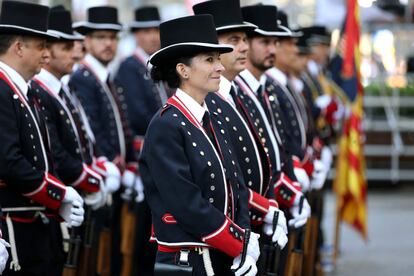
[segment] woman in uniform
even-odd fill
[[[221,73],[224,69],[220,62],[220,54],[232,51],[232,46],[218,44],[214,23],[211,15],[195,15],[176,19],[162,23],[160,27],[161,49],[151,56],[150,62],[153,66],[151,74],[154,81],[164,81],[177,90],[163,108],[155,115],[150,124],[145,139],[140,161],[140,170],[146,193],[146,198],[151,209],[154,229],[153,239],[158,242],[157,263],[173,265],[172,268],[179,269],[183,266],[190,267],[193,271],[193,275],[248,275],[256,275],[256,262],[259,256],[258,235],[249,231],[250,225],[248,210],[248,192],[243,181],[230,141],[227,128],[220,120],[217,113],[209,112],[204,100],[209,92],[218,90]]]

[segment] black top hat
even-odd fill
[[[277,16],[278,30],[280,33],[280,37],[291,38],[296,38],[301,36],[302,34],[303,33],[297,32],[295,32],[290,29],[288,21],[288,16],[285,12],[280,10]]]
[[[244,21],[243,18],[240,6],[240,0],[212,0],[197,4],[193,6],[193,10],[195,14],[209,14],[213,16],[214,21],[217,33],[230,32],[237,30],[242,30],[251,31],[258,27],[250,23]]]
[[[107,6],[100,6],[96,7],[92,7],[88,9],[88,21],[75,22],[72,27],[78,32],[82,34],[86,34],[93,31],[102,30],[109,30],[118,31],[122,30],[122,24],[118,22],[118,12],[115,7]]]
[[[263,5],[259,4],[261,5],[256,5],[246,6],[241,9],[242,10],[243,18],[248,22],[258,26],[252,33],[265,36],[279,36],[277,25],[277,15],[278,11],[276,6],[268,5]]]
[[[296,30],[293,31],[297,33],[302,33],[302,36],[299,37],[296,43],[297,48],[298,46],[299,54],[303,55],[307,55],[311,53],[311,48],[309,42],[310,32],[309,34],[308,28],[300,28]]]
[[[0,19],[0,34],[32,35],[47,38],[57,38],[54,35],[47,33],[48,23],[49,7],[35,4],[13,1],[3,1],[2,4]]]
[[[191,56],[203,52],[216,51],[222,53],[227,53],[232,51],[233,47],[229,45],[219,44],[215,27],[212,16],[204,14],[205,15],[198,15],[183,17],[164,22],[160,24],[160,31],[161,49],[159,50],[150,57],[150,63],[154,65],[159,65],[168,60],[184,56]],[[181,30],[178,33],[177,30]]]
[[[308,33],[309,33],[309,37],[308,42],[311,44],[323,44],[330,45],[331,41],[331,34],[325,26],[319,25],[316,25],[305,28]]]
[[[157,7],[153,6],[147,6],[145,7],[141,7],[136,9],[135,12],[135,21],[129,24],[130,30],[133,31],[144,28],[150,28],[159,27],[161,20],[159,12]]]
[[[82,40],[83,36],[74,32],[72,26],[72,21],[70,12],[65,9],[62,5],[60,5],[50,8],[48,33],[58,36],[60,40]]]

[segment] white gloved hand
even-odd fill
[[[137,194],[136,198],[135,196],[135,201],[138,203],[144,201],[145,197],[144,192],[144,188],[142,180],[140,176],[136,176],[135,183],[134,187]]]
[[[106,172],[105,181],[105,185],[107,193],[111,194],[116,191],[120,188],[121,180],[121,175],[119,170],[117,166],[111,162],[106,161],[105,163],[104,161],[104,165]]]
[[[84,219],[83,199],[74,188],[70,187],[66,187],[65,197],[63,198],[61,206],[59,210],[59,214],[65,221],[69,227],[77,227],[81,225]]]
[[[333,155],[332,151],[329,146],[323,146],[321,152],[321,160],[325,166],[328,171],[331,168],[333,160]]]
[[[136,174],[133,172],[129,170],[125,170],[123,174],[122,175],[122,184],[127,188],[132,188],[134,186],[135,182]]]
[[[247,252],[246,254],[252,257],[257,262],[258,259],[260,255],[260,250],[259,241],[260,235],[256,233],[252,232],[250,233],[250,237],[247,248]]]
[[[314,170],[312,175],[311,188],[315,190],[318,190],[322,188],[325,182],[327,175],[328,171],[322,161],[317,159],[313,161],[314,166]]]
[[[310,188],[310,180],[308,175],[304,169],[299,167],[294,167],[294,173],[296,177],[302,188],[302,191],[305,192],[309,190]]]
[[[288,241],[287,234],[288,233],[286,219],[283,211],[280,210],[275,207],[271,206],[269,210],[264,219],[263,231],[266,235],[271,236],[272,236],[272,241],[273,243],[277,243],[280,247],[282,249],[284,248]],[[274,215],[277,211],[278,213],[278,219],[275,231],[273,231],[273,223]]]
[[[256,262],[252,256],[248,255],[246,255],[245,261],[241,267],[239,269],[239,267],[241,260],[241,255],[240,255],[233,259],[233,264],[231,268],[234,272],[234,276],[242,276],[240,275],[247,276],[253,276],[257,274],[257,269]]]
[[[10,247],[10,244],[3,239],[0,238],[0,274],[2,274],[6,266],[6,265],[9,255],[8,250],[7,252],[7,247]]]
[[[86,205],[91,206],[92,210],[96,210],[102,207],[106,204],[107,200],[107,196],[108,194],[106,190],[105,184],[102,182],[100,182],[100,190],[98,191],[99,192],[91,193],[85,196],[84,201]]]
[[[303,198],[303,194],[299,193],[296,196],[294,204],[290,209],[290,212],[293,218],[288,221],[289,226],[293,226],[294,228],[298,228],[306,224],[308,218],[310,217],[311,213],[311,209],[309,204],[307,200],[305,198],[303,201],[302,209],[300,213],[300,200],[302,196]]]
[[[321,109],[325,109],[331,102],[332,101],[332,97],[328,95],[324,94],[326,95],[322,95],[316,98],[315,103],[315,105]]]

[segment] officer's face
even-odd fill
[[[138,46],[142,48],[148,55],[151,55],[160,49],[160,41],[159,28],[145,28],[139,30],[134,33]]]
[[[192,58],[191,62],[188,66],[181,63],[177,64],[177,71],[182,79],[180,88],[187,92],[195,91],[193,93],[199,93],[205,95],[209,92],[213,92],[219,90],[220,78],[222,71],[223,73],[224,68],[220,61],[220,54],[217,52],[213,52],[209,53],[205,53],[199,54]]]
[[[75,41],[74,44],[73,56],[75,61],[75,63],[80,62],[83,58],[85,54],[85,49],[83,41]]]
[[[272,67],[275,59],[276,45],[277,39],[273,37],[266,37],[256,37],[249,39],[249,47],[250,47],[248,55],[249,61],[252,65],[258,69],[263,72]]]
[[[314,44],[312,47],[312,56],[315,61],[321,65],[324,66],[327,64],[330,52],[330,49],[328,45],[322,44]]]
[[[290,67],[290,65],[296,57],[298,53],[298,49],[296,45],[296,39],[290,38],[288,39],[283,39],[279,41],[276,44],[276,62],[281,65],[288,67]]]
[[[71,73],[75,61],[74,56],[74,41],[67,41],[65,42],[57,42],[50,45],[49,50],[49,61],[45,68],[59,78],[60,78],[67,74]]]
[[[25,38],[17,40],[17,50],[19,55],[21,59],[21,64],[23,64],[20,74],[28,81],[35,75],[39,73],[42,67],[45,63],[47,58],[46,44],[46,40],[42,38],[32,37],[28,38]]]
[[[222,44],[230,44],[235,48],[232,52],[221,55],[221,61],[225,69],[225,74],[229,73],[230,74],[235,76],[239,73],[245,69],[247,60],[247,53],[249,49],[248,47],[247,38],[245,32],[229,32],[231,33],[226,33],[218,35],[219,42]]]
[[[106,65],[113,60],[115,56],[117,48],[118,42],[117,32],[108,30],[104,30],[102,31],[95,31],[87,35],[85,39],[85,45],[87,52],[91,54],[103,64]]]
[[[298,54],[294,59],[291,64],[291,71],[295,74],[299,74],[303,72],[306,68],[308,57],[305,55]]]

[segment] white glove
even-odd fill
[[[117,166],[111,162],[106,161],[107,162],[104,162],[105,171],[106,169],[105,184],[107,193],[111,194],[116,191],[120,188],[121,180],[121,175],[119,170]]]
[[[326,95],[322,95],[316,98],[315,103],[315,105],[319,107],[320,109],[324,109],[329,105],[332,100],[332,97],[328,95],[324,94]]]
[[[345,117],[346,112],[346,108],[345,105],[338,101],[337,104],[337,112],[336,110],[333,114],[333,117],[337,123],[340,119],[341,119]]]
[[[135,182],[135,186],[134,187],[137,193],[137,197],[136,195],[135,200],[137,203],[144,201],[145,197],[144,192],[144,188],[142,180],[140,176],[136,176]]]
[[[81,225],[84,219],[83,199],[74,188],[70,187],[66,187],[65,197],[63,198],[61,206],[59,210],[59,214],[65,221],[69,227],[77,227]]]
[[[310,217],[311,213],[311,209],[309,204],[305,198],[303,202],[301,213],[299,213],[300,208],[299,203],[300,205],[300,200],[303,195],[304,194],[298,193],[296,196],[294,204],[290,209],[290,212],[293,218],[289,220],[288,224],[290,225],[288,226],[293,226],[294,228],[298,228],[306,224],[308,218]]]
[[[321,152],[321,160],[325,166],[328,171],[331,167],[333,160],[333,156],[332,151],[329,146],[323,146]]]
[[[0,274],[2,274],[6,266],[6,265],[9,255],[8,250],[7,252],[7,247],[10,247],[10,244],[3,239],[0,238]]]
[[[135,173],[129,170],[125,170],[123,174],[122,175],[122,181],[121,181],[123,185],[127,188],[132,188],[134,186],[136,175]]]
[[[294,167],[294,173],[304,192],[308,191],[310,188],[310,180],[308,175],[304,169],[299,167]]]
[[[233,264],[231,267],[232,270],[237,270],[234,272],[235,276],[242,276],[240,275],[247,276],[253,276],[257,274],[257,269],[256,262],[252,256],[248,255],[246,255],[245,261],[242,266],[238,269],[237,268],[239,267],[241,260],[241,255],[240,255],[233,259]]]
[[[86,205],[91,206],[92,210],[96,210],[102,207],[106,204],[107,200],[107,196],[108,194],[106,190],[105,184],[102,181],[100,184],[100,189],[98,192],[92,193],[89,194],[84,197],[84,201]]]
[[[272,241],[273,243],[277,243],[280,247],[282,249],[284,248],[288,241],[287,234],[288,233],[286,219],[283,211],[280,210],[275,207],[271,206],[269,210],[264,219],[264,223],[263,228],[264,233],[269,236],[272,236]],[[275,231],[273,233],[273,223],[274,215],[277,211],[279,213],[278,218],[278,219]]]
[[[249,242],[247,248],[247,252],[246,254],[252,257],[257,262],[258,259],[260,255],[260,250],[259,241],[260,235],[256,233],[252,232],[251,231]]]
[[[314,170],[312,175],[311,188],[315,190],[318,190],[322,188],[325,182],[327,175],[328,171],[327,169],[321,160],[317,160],[317,159],[313,161],[314,166]]]

